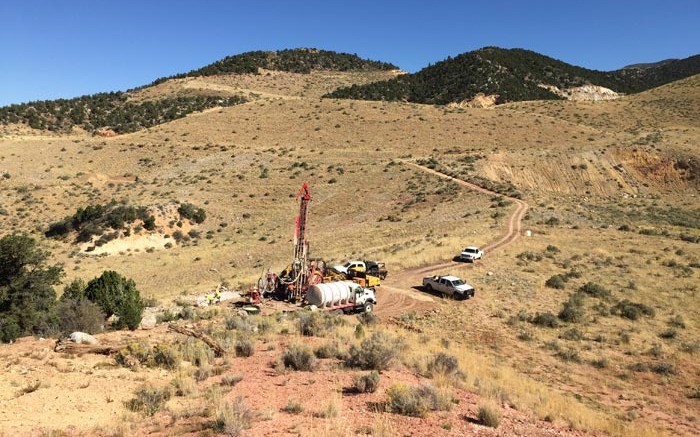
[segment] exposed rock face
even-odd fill
[[[593,85],[586,85],[578,87],[567,88],[562,90],[555,86],[551,85],[540,84],[539,86],[553,92],[558,95],[568,100],[579,101],[596,101],[613,100],[619,98],[620,94],[610,89],[601,86]]]
[[[452,107],[463,108],[487,108],[495,106],[497,101],[498,95],[487,95],[483,93],[477,93],[472,99],[466,100],[456,103],[451,103],[446,106]]]

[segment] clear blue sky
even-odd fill
[[[43,99],[66,98],[103,91],[124,90],[149,83],[156,78],[189,71],[230,55],[252,50],[309,47],[354,53],[367,58],[391,62],[412,73],[431,63],[485,46],[527,48],[573,64],[595,69],[610,70],[634,63],[656,61],[667,58],[681,58],[700,53],[700,0],[608,0],[572,1],[568,0],[416,1],[335,1],[251,0],[247,1],[201,0],[0,0],[0,105]]]

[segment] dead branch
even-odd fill
[[[199,330],[192,329],[174,324],[168,324],[168,330],[193,337],[201,340],[209,346],[214,352],[216,357],[220,357],[224,355],[225,351],[221,345],[208,335]]]
[[[105,355],[111,355],[119,352],[124,346],[91,345],[87,344],[79,344],[59,339],[56,342],[54,349],[55,352],[62,352],[72,354],[76,354],[89,353]]]

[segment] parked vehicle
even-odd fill
[[[463,249],[459,256],[460,261],[472,262],[483,257],[484,253],[480,248],[471,246]]]
[[[387,277],[388,273],[384,263],[372,261],[349,261],[342,265],[338,265],[331,268],[341,274],[349,275],[351,277],[359,272],[364,272],[365,274],[377,277],[383,280]]]
[[[475,289],[460,278],[450,275],[444,276],[435,276],[425,277],[423,280],[423,287],[429,292],[437,292],[444,296],[449,296],[462,299],[467,299],[475,295]]]
[[[347,313],[356,312],[372,312],[377,302],[374,292],[371,288],[365,288],[354,282],[350,281],[336,281],[325,283],[311,285],[307,291],[306,298],[309,305],[315,305],[319,310],[342,311]]]

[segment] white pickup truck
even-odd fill
[[[463,249],[459,256],[460,261],[474,262],[477,259],[481,259],[484,254],[482,250],[477,247],[470,246]]]
[[[423,287],[429,292],[437,292],[444,296],[450,296],[461,299],[467,299],[475,295],[475,289],[470,285],[466,283],[461,279],[455,276],[448,275],[446,276],[435,276],[425,277],[423,280]]]

